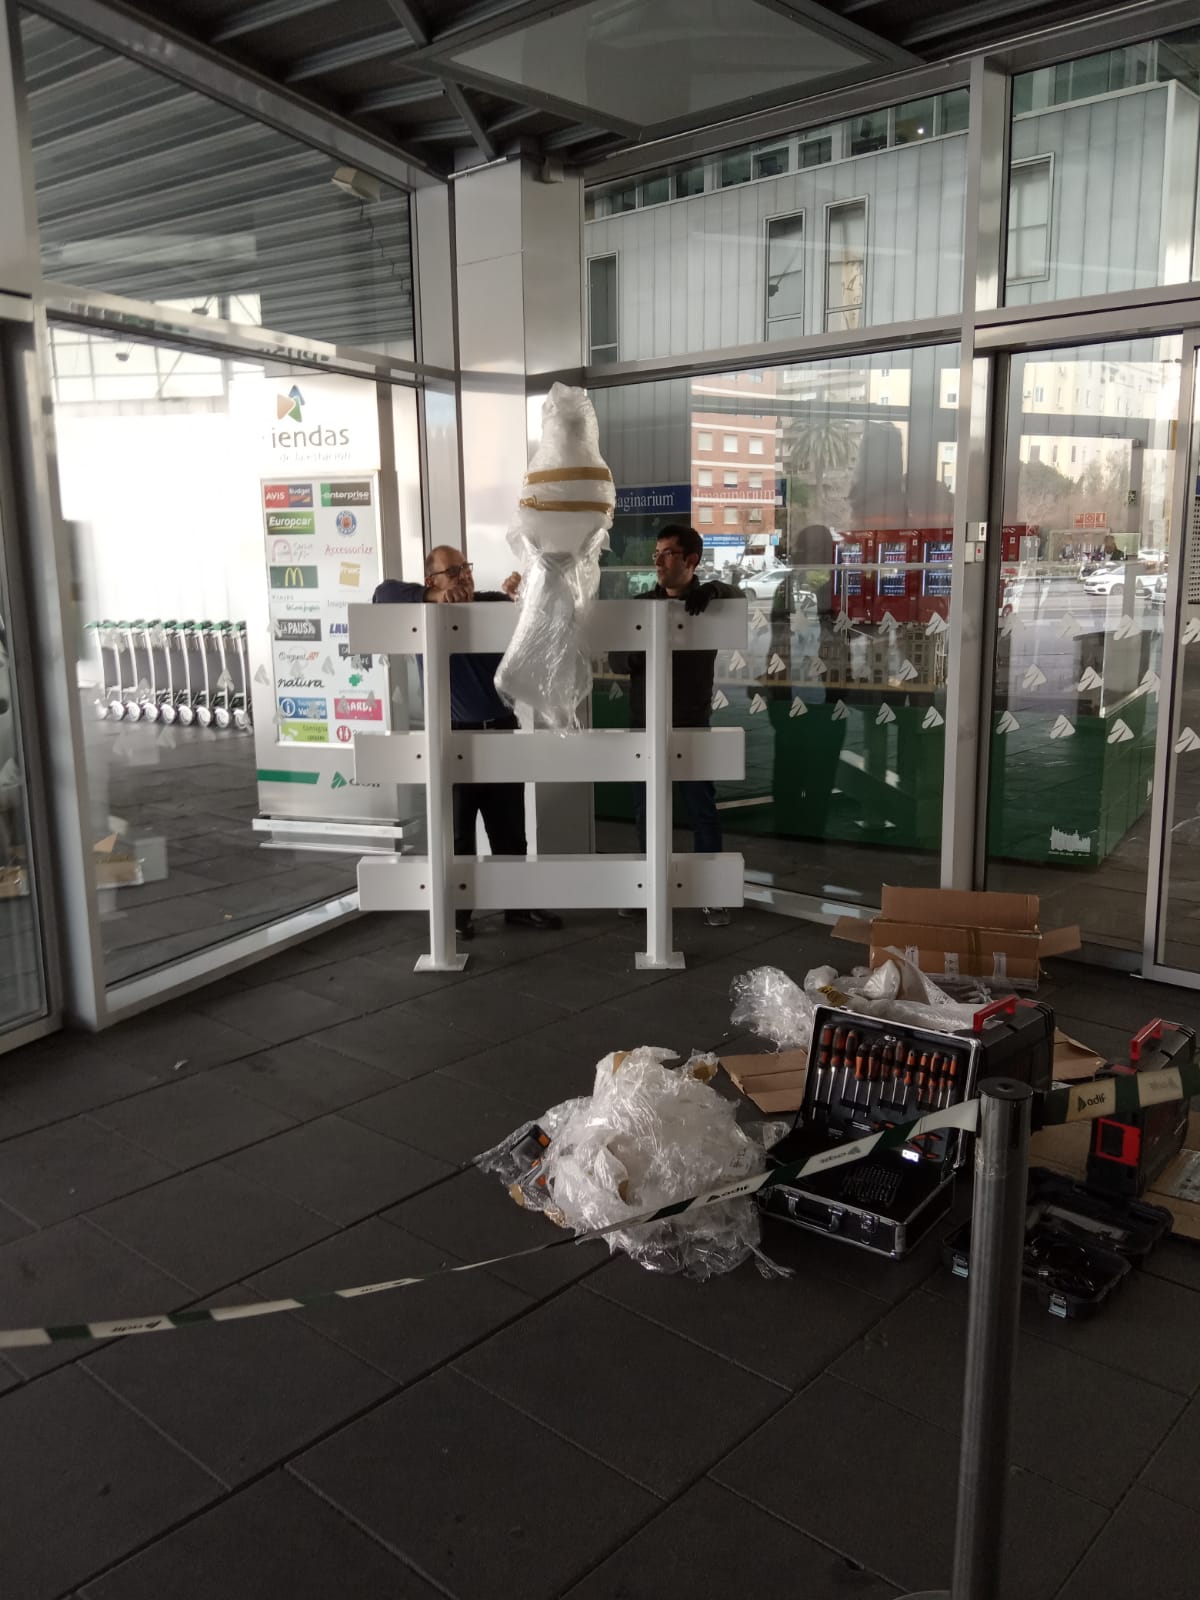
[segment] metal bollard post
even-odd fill
[[[979,1084],[980,1112],[976,1149],[968,1308],[967,1348],[955,1544],[951,1591],[909,1597],[916,1600],[995,1600],[999,1593],[1010,1423],[1022,1278],[1032,1088],[1008,1079],[988,1079]]]

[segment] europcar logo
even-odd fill
[[[287,419],[298,422],[303,422],[303,396],[298,386],[293,385],[286,395],[282,394],[276,394],[276,410],[277,420]]]

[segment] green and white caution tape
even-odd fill
[[[888,1126],[861,1139],[839,1143],[805,1160],[779,1164],[757,1174],[717,1186],[702,1193],[586,1233],[559,1237],[522,1251],[411,1276],[251,1304],[0,1331],[0,1350],[45,1346],[72,1340],[103,1340],[190,1328],[203,1324],[238,1322],[297,1310],[337,1300],[351,1300],[419,1285],[447,1276],[484,1269],[564,1246],[586,1244],[615,1232],[670,1219],[698,1209],[811,1177],[882,1151],[898,1149],[929,1134],[948,1129],[976,1131],[980,1102],[975,1099],[930,1113],[914,1121]],[[1155,1071],[1113,1076],[1053,1090],[1036,1096],[1033,1123],[1035,1128],[1134,1112],[1145,1107],[1200,1095],[1200,1066],[1190,1064]]]
[[[948,1128],[975,1130],[979,1103],[974,1100],[939,1110],[910,1123],[895,1125],[858,1140],[841,1143],[808,1159],[779,1165],[763,1172],[719,1186],[636,1217],[576,1235],[563,1235],[531,1248],[503,1256],[369,1284],[248,1304],[0,1331],[0,1350],[45,1346],[66,1341],[103,1340],[184,1329],[204,1324],[239,1322],[341,1300],[349,1300],[411,1287],[455,1274],[484,1269],[563,1246],[584,1244],[630,1228],[665,1220],[723,1201],[751,1195],[763,1189],[788,1183],[863,1159],[874,1151],[898,1148],[925,1134]]]
[[[1200,1094],[1200,1065],[1184,1064],[1179,1066],[1150,1071],[1117,1074],[1052,1090],[1036,1099],[1033,1121],[1034,1128],[1105,1117],[1126,1115],[1154,1105],[1188,1099]]]

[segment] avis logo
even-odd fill
[[[287,419],[302,423],[304,399],[298,386],[293,385],[286,395],[277,393],[276,400],[277,420]]]

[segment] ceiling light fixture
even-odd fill
[[[363,202],[376,202],[380,200],[382,191],[380,181],[372,175],[348,166],[336,168],[331,180],[335,187]]]

